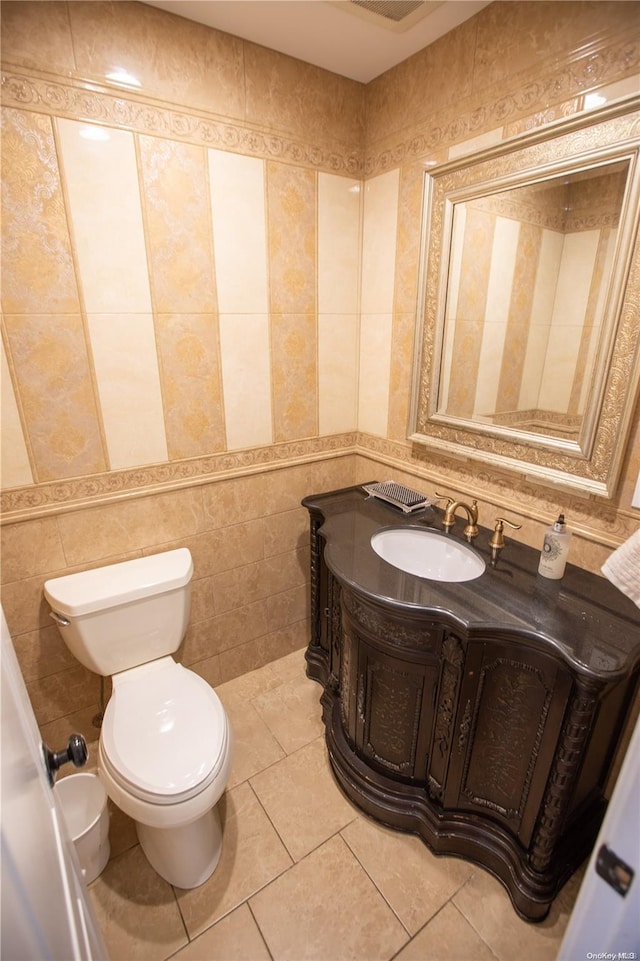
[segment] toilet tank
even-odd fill
[[[85,667],[103,676],[108,676],[173,653],[179,647],[187,628],[190,606],[190,585],[193,569],[191,554],[186,547],[49,580],[44,583],[44,592],[63,639],[71,652]]]

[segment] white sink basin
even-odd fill
[[[408,573],[424,578],[448,582],[459,582],[471,580],[478,577],[484,572],[486,565],[481,556],[472,548],[448,535],[424,528],[410,527],[403,527],[382,529],[372,536],[371,543],[373,550],[385,561],[395,567]]]

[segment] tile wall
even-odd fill
[[[391,476],[430,492],[436,483],[457,494],[481,493],[481,518],[496,509],[523,521],[522,538],[538,546],[542,528],[561,505],[578,524],[573,560],[593,570],[639,521],[629,502],[640,465],[640,416],[629,440],[617,498],[604,504],[541,490],[445,457],[417,461],[406,439],[416,302],[422,183],[425,167],[583,108],[585,94],[597,90],[615,98],[637,92],[640,67],[639,3],[496,3],[367,87],[136,2],[8,2],[3,3],[3,142],[2,411],[3,456],[2,601],[41,726],[62,729],[95,709],[98,682],[73,663],[48,619],[41,588],[46,577],[181,545],[191,547],[196,563],[193,617],[181,658],[217,684],[306,644],[308,559],[302,495],[371,478]]]

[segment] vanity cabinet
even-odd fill
[[[370,537],[378,528],[406,522],[392,508],[367,500],[360,487],[303,500],[310,514],[312,638],[306,653],[308,674],[325,688],[321,700],[329,756],[335,776],[347,795],[369,815],[392,827],[417,833],[435,853],[462,856],[482,865],[505,884],[517,912],[528,920],[542,920],[561,885],[589,854],[606,807],[605,784],[637,682],[640,663],[640,617],[622,603],[623,615],[602,610],[610,587],[591,583],[604,580],[578,571],[561,585],[536,579],[537,553],[521,545],[514,546],[512,563],[465,584],[441,584],[404,574],[382,561],[370,548]],[[586,597],[571,590],[572,576],[582,589],[586,575]],[[587,595],[597,587],[603,593],[592,603]],[[437,519],[433,511],[424,520],[433,527]]]

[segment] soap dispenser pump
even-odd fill
[[[550,579],[561,579],[564,574],[568,556],[571,534],[566,525],[564,514],[560,514],[556,522],[545,531],[544,539],[538,569],[539,574]]]

